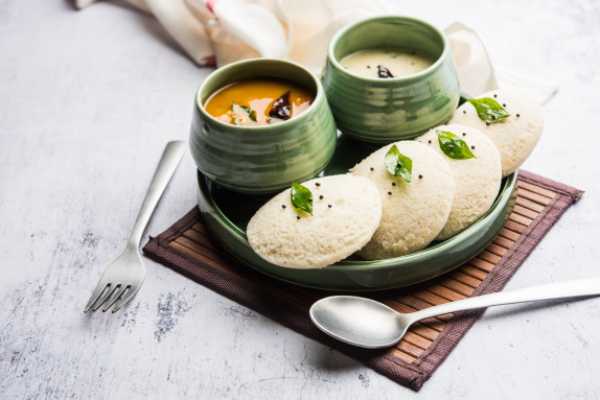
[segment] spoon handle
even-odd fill
[[[588,279],[583,279],[537,286],[504,292],[500,292],[464,299],[435,306],[408,314],[411,319],[411,323],[427,318],[458,311],[468,310],[501,305],[549,300],[576,297],[583,297],[600,295],[600,278],[590,278]]]

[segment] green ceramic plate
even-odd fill
[[[511,175],[503,180],[499,194],[489,212],[466,230],[447,240],[434,243],[425,249],[402,257],[372,261],[348,259],[323,269],[299,270],[280,267],[263,260],[249,246],[245,233],[246,224],[255,212],[271,196],[252,196],[232,192],[214,184],[199,173],[198,177],[199,191],[199,206],[204,222],[224,248],[246,266],[278,279],[302,286],[326,290],[343,291],[369,291],[382,290],[407,286],[430,279],[445,273],[459,266],[479,253],[492,241],[503,226],[513,205],[516,185],[516,174]],[[324,174],[329,175],[345,172],[374,149],[370,145],[353,141],[342,136],[338,141],[336,152]]]

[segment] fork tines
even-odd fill
[[[112,313],[117,311],[132,298],[135,294],[133,286],[129,284],[115,283],[117,284],[100,281],[91,296],[84,310],[85,313],[94,312],[101,308],[102,308],[102,312],[106,312],[113,306]]]

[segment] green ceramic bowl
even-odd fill
[[[252,59],[238,62],[217,69],[204,81],[195,98],[190,140],[191,153],[200,171],[211,180],[234,191],[249,193],[268,193],[287,187],[294,181],[302,181],[313,177],[321,172],[329,162],[335,149],[336,135],[336,127],[320,81],[310,72],[300,65],[281,60],[267,59]],[[312,91],[315,97],[310,107],[298,116],[277,124],[262,126],[235,126],[219,121],[208,114],[203,106],[209,96],[222,87],[237,81],[254,78],[273,78],[287,80]]]
[[[239,260],[242,266],[255,269],[267,275],[302,286],[326,290],[343,291],[369,291],[382,290],[407,286],[441,275],[459,266],[479,253],[492,241],[503,226],[512,207],[517,179],[515,174],[504,179],[498,196],[488,213],[470,227],[450,239],[430,245],[428,248],[402,257],[373,261],[349,259],[323,269],[313,269],[305,270],[284,268],[272,264],[259,257],[249,246],[245,233],[246,224],[258,208],[268,200],[270,196],[252,196],[233,193],[214,184],[200,173],[198,177],[199,191],[199,207],[205,224],[225,250]],[[325,175],[345,172],[373,149],[342,137],[332,161],[325,171]]]
[[[343,133],[368,142],[383,143],[413,138],[427,130],[448,121],[456,108],[459,98],[459,85],[449,46],[442,32],[425,22],[414,18],[395,16],[384,16],[367,19],[351,25],[337,33],[330,43],[325,70],[322,81],[338,127]],[[436,60],[429,68],[411,76],[385,79],[361,77],[351,73],[342,67],[339,61],[345,56],[356,51],[371,48],[396,48],[419,51]]]

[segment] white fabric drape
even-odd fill
[[[131,5],[154,16],[194,62],[202,66],[222,65],[245,58],[264,57],[289,59],[304,65],[318,74],[324,65],[329,40],[338,29],[345,25],[369,16],[386,14],[391,12],[384,0],[158,0],[126,0]],[[499,87],[517,87],[542,103],[547,102],[557,91],[557,87],[545,81],[535,80],[498,67],[494,68],[483,42],[474,30],[460,23],[453,23],[445,29],[452,51],[462,91],[465,96],[472,97]],[[85,8],[95,0],[75,0],[77,8]]]

